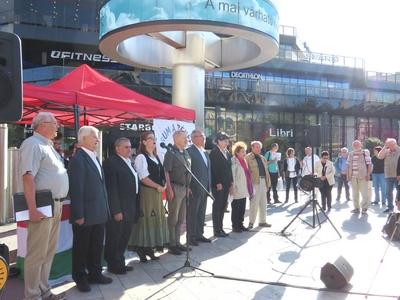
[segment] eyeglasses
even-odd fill
[[[45,121],[41,123],[43,123],[52,124],[56,126],[59,126],[58,122],[54,121]]]

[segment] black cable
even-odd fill
[[[306,290],[310,290],[322,292],[329,292],[345,294],[352,295],[356,295],[376,297],[387,298],[393,298],[398,299],[398,296],[390,295],[378,294],[358,292],[349,291],[343,290],[339,290],[324,288],[320,288],[298,285],[291,284],[280,282],[266,281],[241,278],[234,277],[214,274],[214,278],[222,279],[227,280],[247,282],[252,283],[268,285],[284,287],[289,288],[293,288]]]

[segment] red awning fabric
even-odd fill
[[[36,114],[40,111],[49,111],[55,114],[60,123],[66,126],[73,126],[75,121],[74,112],[74,107],[79,106],[80,118],[80,125],[110,125],[124,121],[140,118],[141,119],[151,119],[155,118],[166,119],[173,119],[191,121],[195,120],[195,112],[190,109],[183,108],[173,105],[160,102],[131,90],[113,81],[94,70],[87,65],[81,65],[69,74],[45,87],[24,83],[24,112],[21,123],[29,123]]]

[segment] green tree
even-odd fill
[[[277,143],[279,146],[279,152],[284,153],[286,152],[287,148],[289,148],[291,146],[289,142],[288,138],[273,136],[274,137],[269,137],[264,140],[263,143],[264,147],[268,150],[270,150],[273,143]]]
[[[371,157],[373,154],[373,148],[376,146],[383,146],[384,144],[379,138],[375,137],[370,137],[366,139],[365,139],[363,144],[363,148],[366,149],[367,149],[370,151]]]

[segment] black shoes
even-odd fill
[[[156,257],[152,248],[145,248],[144,253],[145,255],[149,256],[151,260],[159,260],[159,257]]]
[[[214,236],[217,237],[227,237],[228,235],[227,233],[222,230],[220,231],[214,232]]]
[[[128,265],[121,268],[117,268],[109,267],[106,269],[111,273],[118,275],[123,275],[130,271],[133,271],[133,267]]]
[[[181,252],[185,252],[187,249],[185,248],[187,247],[181,244],[179,244],[176,246]],[[192,251],[192,248],[190,247],[187,248],[189,249],[187,250]]]
[[[388,213],[393,212],[391,211],[393,210],[388,208],[384,210],[383,213]]]
[[[147,259],[144,248],[140,248],[142,247],[138,248],[137,247],[136,251],[140,259],[140,262],[144,262],[143,263],[147,262]]]
[[[233,228],[232,231],[236,233],[241,233],[242,231],[242,229],[240,228]]]
[[[198,237],[196,241],[198,242],[211,243],[211,240],[203,236],[199,238]]]
[[[278,200],[274,200],[274,204],[277,204],[282,203],[282,202]]]
[[[189,245],[193,246],[197,246],[200,244],[194,239],[192,239],[189,241]]]
[[[272,225],[268,223],[259,223],[258,226],[261,227],[271,227]]]
[[[249,229],[243,226],[242,226],[239,228],[243,231],[249,231]]]
[[[168,253],[172,254],[173,255],[181,255],[182,253],[179,248],[175,246],[172,246],[168,248]]]
[[[112,278],[107,277],[102,274],[100,274],[96,276],[88,276],[88,281],[89,283],[104,284],[109,284],[113,282]]]
[[[76,286],[79,291],[84,293],[86,292],[90,292],[91,290],[91,288],[86,278],[85,278],[81,280],[77,282],[76,281]]]

